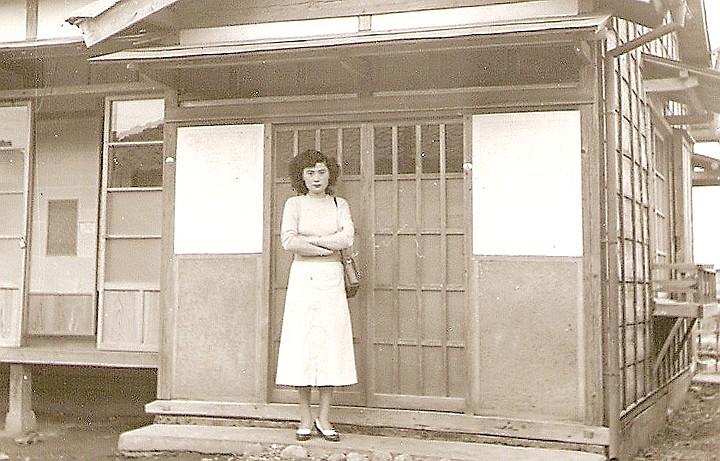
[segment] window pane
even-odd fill
[[[374,152],[375,156],[374,160],[375,166],[375,174],[379,175],[388,174],[392,174],[392,131],[390,127],[379,127],[374,129]]]
[[[141,100],[113,101],[111,110],[112,116],[110,137],[112,142],[163,141],[164,99],[153,99],[151,100]]]
[[[275,136],[276,148],[275,146],[276,164],[277,166],[275,170],[276,172],[275,176],[279,179],[284,178],[289,178],[289,174],[288,170],[290,161],[293,157],[294,132],[290,131],[278,131]]]
[[[14,149],[0,147],[0,192],[19,192],[23,190],[24,174],[24,152],[19,149]]]
[[[22,233],[22,227],[23,223],[21,218],[24,214],[24,194],[16,193],[14,194],[0,194],[0,236],[20,236]]]
[[[403,126],[398,128],[398,170],[399,174],[410,174],[415,173],[416,143],[415,126]]]
[[[129,284],[140,283],[155,284],[159,286],[160,279],[161,239],[149,239],[143,240],[137,239],[107,240],[106,253],[106,268],[105,281],[112,283],[125,283]]]
[[[463,156],[463,124],[450,124],[445,126],[445,134],[446,142],[445,146],[446,150],[446,172],[454,172],[452,173],[462,172]]]
[[[114,146],[110,148],[108,187],[112,188],[119,187],[141,187],[162,186],[162,167],[163,149],[162,145],[142,145],[140,146]]]
[[[28,106],[13,107],[7,106],[0,106],[0,191],[22,191],[24,174],[24,155],[28,138]]]
[[[422,164],[422,173],[439,173],[440,169],[440,150],[439,125],[423,125],[421,136],[422,136],[421,143],[422,148],[421,152]]]
[[[342,155],[342,170],[345,175],[356,175],[360,174],[360,128],[349,128],[342,131],[343,138],[342,142],[343,146]]]
[[[127,235],[160,236],[162,225],[162,191],[133,191],[113,191],[108,194],[107,217],[107,231],[110,236]]]
[[[50,200],[48,203],[48,216],[47,243],[46,254],[49,256],[75,256],[77,252],[78,200]]]
[[[338,129],[332,128],[334,129],[322,129],[320,132],[320,151],[326,155],[332,157],[339,158],[338,147]]]
[[[315,130],[300,130],[298,133],[299,140],[298,143],[299,147],[298,149],[298,153],[301,153],[309,149],[315,150],[316,148]]]

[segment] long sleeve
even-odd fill
[[[346,200],[329,196],[324,199],[311,198],[304,196],[292,197],[286,201],[282,217],[280,235],[282,247],[286,250],[305,255],[318,255],[318,249],[339,250],[352,246],[355,232],[349,206]]]
[[[286,250],[293,251],[295,241],[299,235],[300,201],[296,198],[290,198],[285,203],[282,217],[280,235],[282,247]]]
[[[337,197],[336,216],[338,228],[337,232],[319,237],[316,243],[323,247],[335,250],[339,250],[351,247],[354,241],[354,236],[355,230],[348,202],[344,198]]]

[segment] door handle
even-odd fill
[[[18,245],[20,249],[26,249],[27,245],[27,242],[24,236],[22,238],[21,236],[18,242]]]

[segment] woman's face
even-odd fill
[[[303,171],[303,176],[304,182],[308,190],[308,194],[313,195],[324,195],[328,186],[329,178],[329,171],[325,163],[316,163],[315,166],[306,168]]]

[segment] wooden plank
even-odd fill
[[[108,84],[97,84],[65,86],[55,86],[51,87],[9,90],[0,91],[0,99],[30,99],[45,98],[59,96],[86,96],[93,95],[102,96],[110,94],[133,94],[139,92],[155,92],[167,89],[163,85],[144,83],[112,83]]]
[[[601,237],[596,230],[602,227],[601,209],[597,204],[601,202],[602,190],[601,158],[602,152],[598,143],[592,141],[595,135],[601,131],[598,113],[603,110],[598,104],[581,108],[582,176],[582,204],[584,244],[582,274],[584,288],[582,292],[583,298],[580,318],[582,322],[580,326],[579,355],[582,374],[580,378],[585,391],[579,414],[585,414],[585,422],[599,425],[603,424],[604,410],[602,395],[603,372],[602,353],[603,349],[602,308],[601,302],[602,298],[602,246]],[[597,84],[597,67],[586,66],[582,79],[591,90],[598,93],[598,101],[603,100],[599,93],[601,89]]]
[[[390,13],[459,7],[505,5],[505,8],[526,10],[526,15],[540,16],[547,15],[547,11],[553,4],[572,8],[574,2],[547,0],[536,2],[529,2],[522,0],[363,0],[338,1],[334,0],[323,0],[311,2],[301,1],[290,2],[281,0],[263,0],[251,2],[226,2],[183,4],[182,19],[190,27],[212,27],[224,24],[248,24],[275,21],[294,20],[323,17],[340,17],[347,16]],[[531,3],[531,5],[521,5],[524,3]]]
[[[26,347],[19,348],[0,348],[0,363],[17,363],[47,365],[70,365],[127,368],[158,368],[158,354],[154,352],[130,352],[102,351],[93,349],[83,350],[61,350],[56,348]]]
[[[37,430],[37,422],[36,417],[32,409],[32,371],[31,367],[24,365],[12,364],[10,367],[8,408],[8,412],[5,421],[5,433],[9,435],[16,435],[25,434]]]
[[[231,100],[221,104],[203,106],[168,108],[166,122],[219,121],[235,119],[238,114],[243,114],[243,120],[249,123],[263,123],[268,121],[268,114],[276,114],[274,121],[295,121],[299,116],[309,120],[322,118],[321,114],[334,113],[337,119],[365,119],[376,116],[386,119],[405,116],[412,113],[416,116],[424,111],[436,117],[456,115],[456,111],[488,109],[503,110],[533,107],[565,107],[569,105],[593,104],[593,93],[579,89],[576,84],[558,84],[556,85],[531,85],[508,87],[467,88],[461,90],[404,92],[375,94],[378,97],[334,100],[319,97],[314,101],[290,101],[282,106],[279,113],[277,101]],[[392,111],[387,108],[396,107]]]
[[[665,299],[655,299],[655,309],[652,314],[657,317],[672,317],[695,318],[703,318],[703,305],[698,303],[678,302]]]
[[[46,294],[30,293],[28,303],[28,334],[64,336],[95,336],[95,302],[93,294]]]
[[[333,421],[338,424],[372,427],[380,426],[427,431],[435,431],[456,434],[465,434],[506,437],[553,441],[598,446],[607,446],[609,433],[606,427],[554,421],[544,421],[483,416],[476,416],[433,411],[403,410],[338,406],[333,408]],[[266,404],[227,402],[215,402],[180,400],[159,400],[146,405],[146,412],[153,415],[208,416],[220,418],[269,419],[283,421],[296,420],[296,404]]]
[[[161,286],[159,337],[159,347],[161,351],[157,390],[159,398],[167,398],[172,395],[176,352],[176,322],[178,305],[177,286],[178,271],[176,257],[174,252],[176,163],[175,158],[177,147],[177,133],[178,123],[167,123],[167,116],[169,111],[177,106],[177,94],[168,91],[165,96],[165,122],[163,134],[163,149],[164,153],[163,172],[163,188],[162,205],[163,213],[162,232],[163,236],[161,250],[162,257],[160,286]]]
[[[646,79],[644,80],[645,90],[650,93],[682,92],[699,87],[699,83],[697,77],[689,77],[685,78],[666,78]]]
[[[86,45],[89,47],[96,44],[141,21],[149,16],[178,1],[179,0],[128,0],[117,3],[112,7],[101,14],[94,18],[71,18],[73,24],[77,25],[81,28]]]
[[[696,292],[698,285],[698,280],[694,279],[681,279],[679,280],[655,280],[652,282],[653,288],[656,291],[675,293],[688,292]]]

